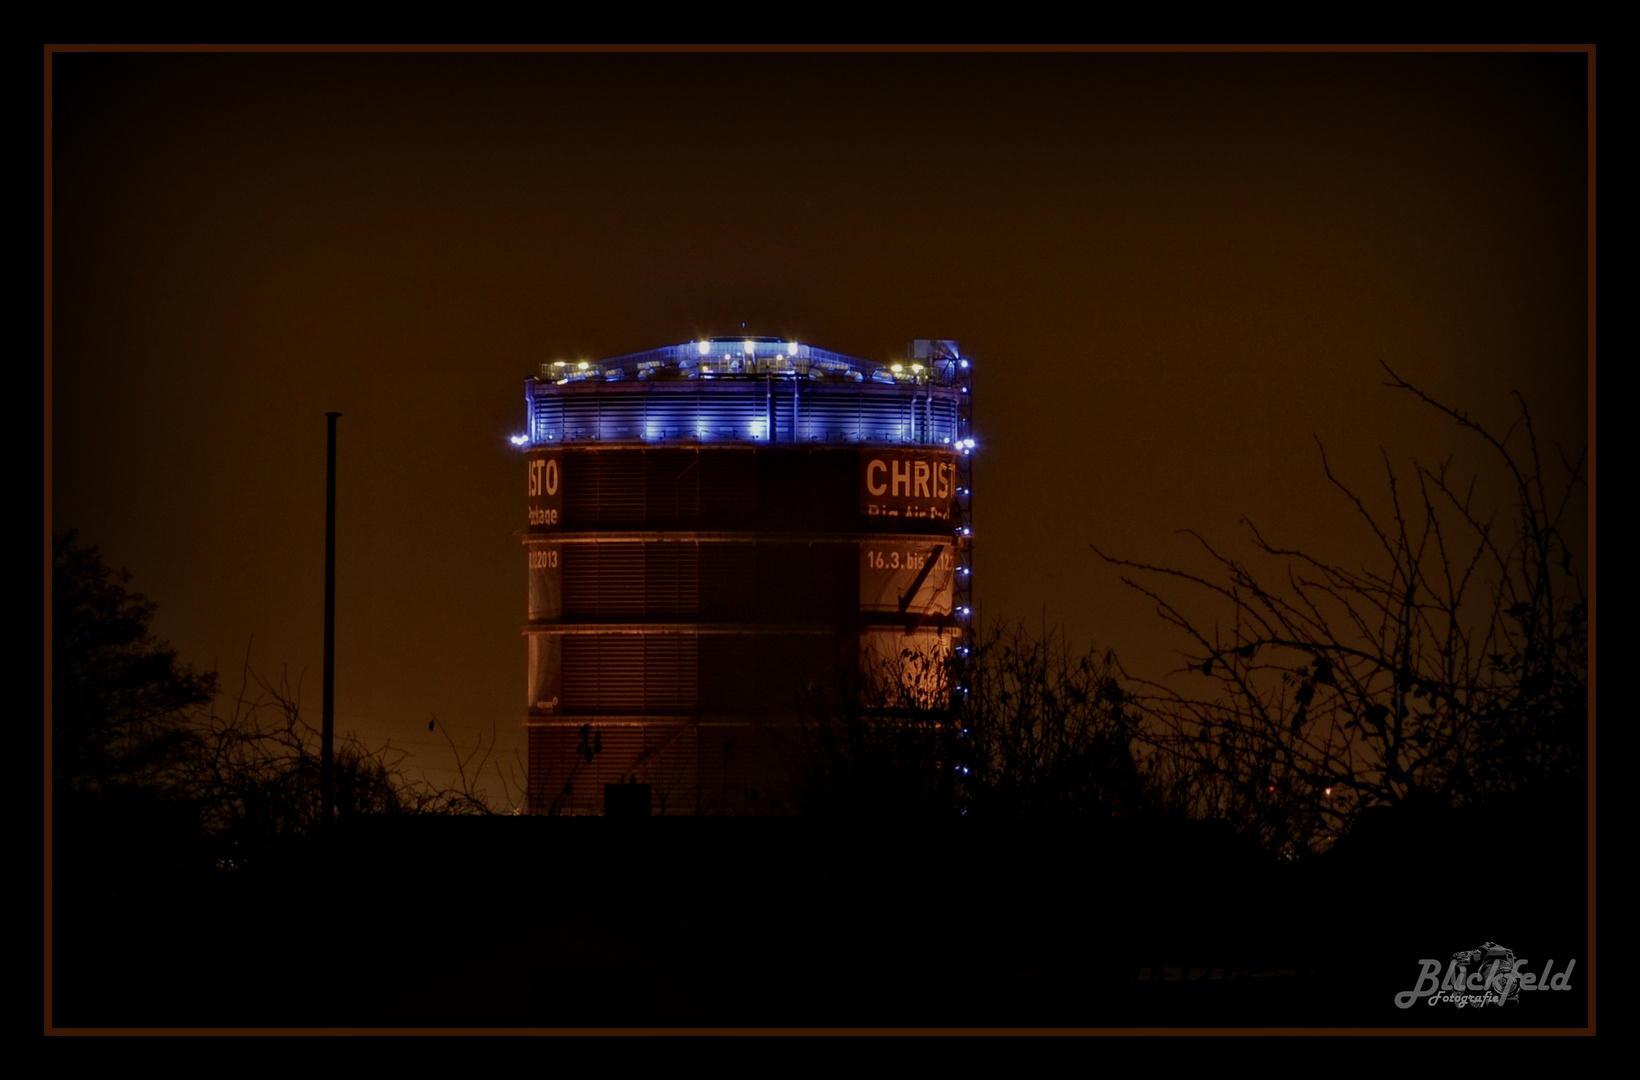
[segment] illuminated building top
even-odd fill
[[[872,361],[774,337],[723,337],[683,343],[601,360],[560,360],[542,364],[540,374],[528,381],[529,432],[515,441],[525,445],[569,441],[851,443],[941,445],[965,451],[961,401],[970,390],[969,364],[952,341],[918,341],[903,361]]]

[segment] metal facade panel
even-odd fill
[[[699,544],[695,542],[676,542],[655,541],[643,543],[645,566],[645,613],[651,618],[692,618],[697,615],[699,603]]]

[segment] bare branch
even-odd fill
[[[1586,600],[1560,528],[1583,481],[1584,457],[1559,456],[1567,478],[1550,496],[1529,411],[1519,397],[1520,413],[1503,437],[1406,382],[1386,366],[1392,385],[1435,408],[1498,452],[1514,491],[1509,529],[1477,506],[1476,478],[1457,483],[1448,458],[1433,467],[1413,466],[1414,487],[1405,486],[1387,452],[1382,452],[1390,513],[1380,517],[1338,476],[1319,443],[1323,473],[1374,538],[1379,561],[1355,571],[1275,542],[1245,520],[1254,549],[1286,564],[1277,586],[1192,532],[1222,574],[1215,578],[1095,552],[1185,636],[1181,667],[1159,681],[1133,680],[1142,739],[1196,771],[1196,812],[1231,815],[1276,847],[1301,850],[1325,843],[1366,806],[1424,797],[1459,803],[1586,774],[1579,731],[1586,702]],[[1204,600],[1228,614],[1228,621],[1194,615]],[[1526,445],[1518,457],[1510,445],[1520,437]]]

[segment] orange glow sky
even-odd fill
[[[1588,442],[1587,56],[1563,54],[185,55],[57,54],[52,58],[50,447],[52,524],[77,527],[160,605],[157,629],[194,664],[235,674],[251,640],[259,670],[300,674],[318,716],[325,411],[341,411],[338,679],[339,725],[441,763],[432,713],[469,741],[497,726],[505,752],[522,745],[524,591],[522,465],[506,438],[523,427],[522,382],[542,360],[613,355],[741,327],[870,358],[898,355],[912,337],[955,337],[977,361],[976,592],[985,622],[1063,623],[1071,639],[1113,646],[1136,671],[1165,670],[1175,641],[1088,545],[1140,559],[1199,566],[1181,528],[1243,550],[1243,514],[1271,536],[1359,563],[1365,541],[1320,473],[1318,436],[1338,472],[1381,494],[1381,446],[1402,464],[1456,453],[1459,469],[1484,463],[1451,424],[1383,386],[1380,363],[1502,428],[1517,389],[1532,403],[1541,436],[1577,452]]]

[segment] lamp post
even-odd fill
[[[335,599],[335,551],[337,420],[341,414],[337,412],[327,412],[327,477],[326,512],[321,749],[321,828],[329,828],[334,818],[334,645]]]

